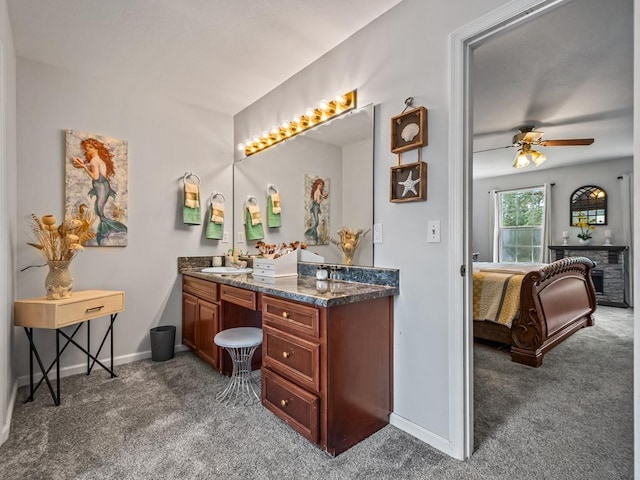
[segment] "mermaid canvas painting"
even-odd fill
[[[127,246],[128,162],[128,146],[126,141],[70,130],[66,130],[66,159],[65,212],[73,211],[82,203],[92,205],[95,217],[92,227],[96,237],[86,245],[111,246]]]

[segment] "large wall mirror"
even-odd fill
[[[272,244],[288,243],[299,241],[306,243],[309,251],[324,257],[324,262],[334,264],[343,263],[343,255],[339,247],[328,241],[328,237],[339,240],[338,231],[345,227],[367,231],[373,227],[373,104],[352,111],[270,148],[235,162],[234,167],[234,212],[235,246],[252,254],[257,254],[256,241],[238,242],[238,232],[245,232],[245,207],[248,197],[253,196],[257,198],[263,222],[264,242]],[[280,227],[271,229],[267,225],[267,202],[269,184],[276,187],[281,200]],[[353,260],[354,265],[373,266],[373,252],[372,231],[368,232],[361,240]],[[312,187],[313,180],[318,178],[326,180],[323,190],[325,198],[314,207]],[[318,243],[310,239],[310,228],[319,233]],[[320,192],[316,191],[317,200]]]
[[[607,225],[607,194],[602,188],[593,185],[589,185],[578,188],[571,194],[570,205],[570,226],[576,226],[583,221],[588,224],[601,225]]]

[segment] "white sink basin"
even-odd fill
[[[229,267],[223,266],[225,267],[211,267],[205,268],[200,271],[203,273],[211,273],[228,275],[243,274],[252,272],[252,268],[243,268]]]

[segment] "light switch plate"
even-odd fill
[[[238,231],[237,234],[237,243],[244,243],[245,239],[244,234],[244,232],[240,231]]]
[[[222,243],[229,243],[228,232],[229,231],[224,231],[223,234]]]
[[[428,243],[440,243],[440,220],[433,220],[428,222],[428,226],[427,239]]]
[[[373,243],[375,244],[379,244],[383,243],[383,227],[382,223],[378,223],[373,225]]]

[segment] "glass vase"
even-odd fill
[[[354,253],[356,252],[347,252],[343,251],[343,257],[342,262],[344,265],[351,266],[353,265],[353,261]]]
[[[591,239],[584,239],[580,238],[579,240],[579,244],[583,246],[585,246],[590,245],[591,241]]]
[[[71,291],[73,283],[73,279],[70,273],[69,268],[71,260],[48,260],[49,271],[45,279],[46,297],[48,299],[59,299],[71,297]]]

